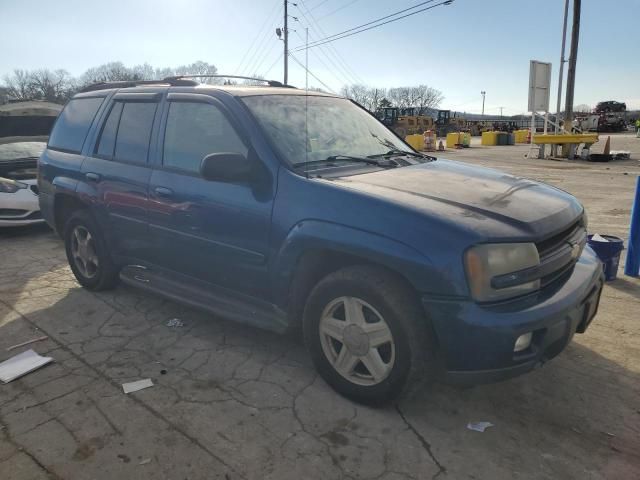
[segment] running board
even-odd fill
[[[289,328],[286,313],[274,305],[250,297],[227,291],[180,274],[166,273],[140,265],[127,265],[120,271],[120,278],[123,283],[148,292],[162,296],[173,301],[207,311],[215,315],[241,323],[281,333],[285,332]]]

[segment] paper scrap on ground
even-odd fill
[[[166,325],[168,327],[179,328],[184,326],[184,324],[181,320],[177,318],[172,318],[174,319],[169,320]]]
[[[136,391],[150,387],[154,385],[151,379],[144,379],[136,381],[122,384],[123,390],[125,394],[131,393]]]
[[[43,341],[49,338],[48,336],[40,336],[42,337],[35,338],[31,340],[26,341],[19,344],[14,345],[7,348],[7,351],[10,351],[36,342]]]
[[[41,356],[31,349],[26,351],[0,363],[0,380],[4,383],[12,382],[11,381],[35,370],[53,361],[53,358]]]
[[[495,425],[490,422],[475,422],[471,423],[466,424],[468,429],[479,432],[484,432],[488,427],[492,427]]]
[[[150,463],[151,462],[151,458],[146,458],[142,460],[137,464],[141,465],[145,465]]]
[[[597,233],[593,235],[591,239],[592,241],[603,242],[609,242],[609,240],[602,236]]]

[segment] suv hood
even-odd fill
[[[422,212],[444,216],[449,220],[492,236],[534,236],[540,238],[567,227],[581,216],[583,211],[582,205],[571,195],[552,186],[493,170],[452,161],[439,159],[429,163],[339,178],[332,180],[342,186],[385,199]],[[502,226],[496,231],[496,222]]]

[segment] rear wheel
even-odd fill
[[[348,267],[329,275],[314,288],[308,300],[304,316],[304,334],[306,343],[316,367],[321,375],[336,391],[357,402],[369,404],[383,404],[391,401],[400,395],[406,387],[426,373],[425,365],[433,355],[433,343],[425,316],[406,286],[384,270],[366,266]]]
[[[118,271],[108,252],[105,241],[99,228],[93,217],[85,209],[73,213],[67,222],[64,231],[65,249],[70,266],[78,282],[84,287],[90,290],[103,290],[111,288],[117,283]]]

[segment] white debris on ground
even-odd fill
[[[53,362],[53,358],[38,355],[34,350],[30,349],[1,363],[0,364],[0,381],[7,383],[40,368],[49,363]]]
[[[166,326],[172,328],[180,328],[184,326],[184,324],[181,320],[177,318],[172,318],[174,319],[170,319],[167,323]]]
[[[490,422],[483,421],[481,422],[472,422],[467,424],[467,429],[483,433],[487,428],[492,427],[495,425]]]
[[[139,381],[130,382],[122,384],[123,390],[125,394],[134,392],[150,387],[154,385],[151,379],[147,379],[137,380]]]

